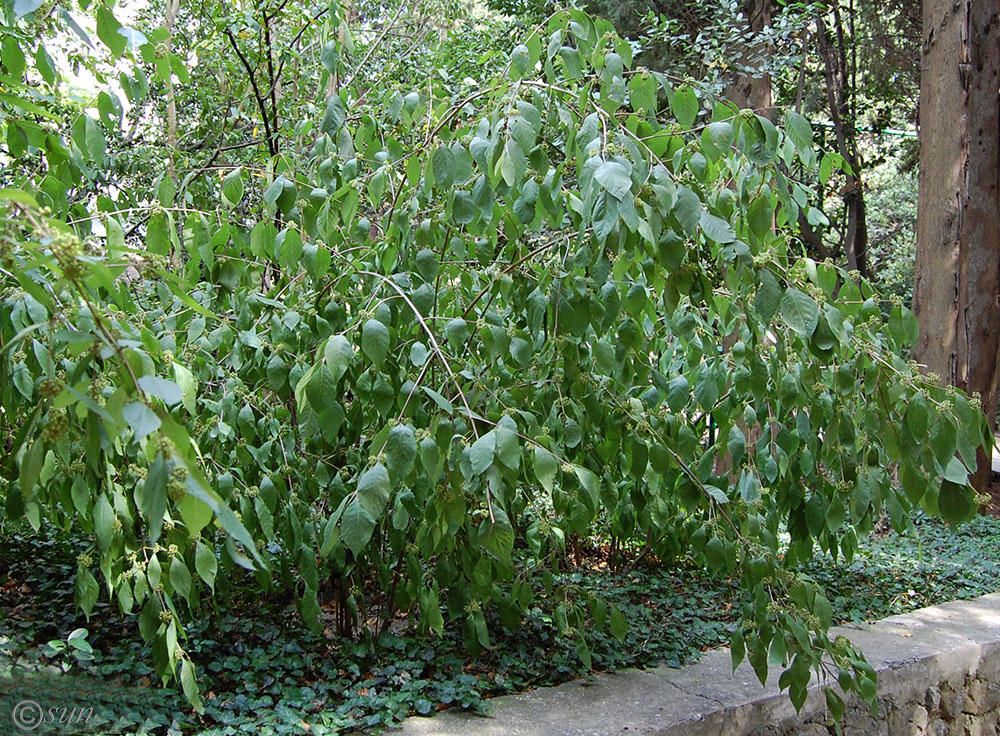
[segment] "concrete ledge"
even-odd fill
[[[676,669],[631,670],[597,677],[592,684],[573,682],[520,695],[496,698],[493,716],[485,717],[449,710],[433,718],[410,718],[395,732],[406,736],[757,736],[825,736],[833,733],[820,684],[815,682],[802,712],[796,714],[786,694],[780,693],[776,685],[781,669],[771,669],[766,686],[761,686],[747,663],[733,673],[727,648],[708,651],[698,663]],[[853,640],[879,674],[880,715],[875,718],[864,704],[849,700],[842,726],[844,736],[927,736],[998,734],[1000,719],[1000,597],[998,593],[967,601],[956,601],[889,618],[870,625],[841,627],[834,631]]]

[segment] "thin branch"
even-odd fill
[[[274,138],[271,128],[265,100],[262,95],[259,88],[253,71],[248,61],[240,49],[231,30],[227,27],[224,32],[228,38],[232,47],[240,60],[247,74],[254,93],[254,96],[263,119],[263,122],[268,142],[269,153],[273,156],[277,155]]]

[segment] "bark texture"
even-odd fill
[[[991,423],[995,423],[1000,357],[1000,4],[995,0],[924,0],[922,65],[919,124],[920,165],[914,307],[921,329],[917,350],[918,360],[948,383],[969,392],[978,392]],[[982,452],[973,484],[982,492],[989,481],[989,458]]]
[[[770,118],[773,112],[772,81],[769,73],[763,71],[755,75],[740,75],[733,79],[725,89],[725,96],[741,109],[750,108]],[[740,9],[746,14],[750,30],[758,33],[772,22],[772,0],[744,0]]]

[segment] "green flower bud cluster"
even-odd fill
[[[187,494],[187,486],[188,470],[183,466],[176,466],[171,470],[167,484],[167,496],[176,503],[180,503],[184,499]]]
[[[66,232],[59,232],[54,237],[49,246],[52,253],[58,261],[63,270],[63,275],[71,281],[78,281],[86,275],[85,266],[76,259],[81,254],[81,241],[76,235]]]
[[[58,378],[46,379],[42,381],[39,387],[39,393],[44,398],[53,399],[61,394],[65,386],[62,380]]]
[[[47,422],[42,431],[43,439],[48,442],[53,443],[60,441],[65,435],[69,426],[69,420],[64,410],[59,410],[51,413]]]

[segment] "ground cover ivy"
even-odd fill
[[[495,648],[474,659],[465,650],[459,625],[448,628],[442,639],[430,640],[405,627],[383,636],[377,647],[352,639],[331,640],[314,636],[297,623],[297,613],[279,596],[243,606],[252,591],[239,585],[224,601],[223,612],[188,627],[189,651],[209,682],[204,714],[193,713],[176,690],[157,688],[147,645],[111,606],[102,604],[88,624],[74,607],[72,577],[79,540],[60,532],[55,535],[4,535],[4,578],[0,578],[0,651],[4,652],[0,718],[23,697],[37,696],[39,686],[64,702],[92,708],[105,729],[125,734],[182,732],[196,727],[206,734],[241,733],[248,724],[266,734],[300,733],[304,721],[314,733],[341,733],[357,728],[375,731],[409,714],[429,714],[448,706],[488,710],[488,697],[587,676],[572,646],[559,637],[551,615],[557,602],[540,599],[520,630],[506,633],[501,626]],[[908,533],[883,532],[863,540],[852,562],[819,556],[802,569],[827,589],[836,622],[871,620],[948,600],[994,592],[999,559],[990,541],[1000,533],[995,517],[977,518],[958,533],[919,515]],[[673,566],[648,565],[613,573],[604,564],[604,550],[592,549],[563,573],[568,585],[600,595],[621,609],[631,623],[623,643],[608,635],[594,636],[592,672],[666,663],[674,667],[695,660],[701,650],[727,642],[736,623],[740,593],[735,581],[718,579],[693,562],[681,560]],[[79,662],[56,655],[47,642],[63,640],[81,624],[86,625],[94,657]]]
[[[838,267],[802,257],[793,235],[800,211],[813,218],[809,190],[792,172],[829,177],[843,161],[815,150],[809,122],[789,110],[781,125],[634,66],[632,48],[605,23],[576,10],[556,12],[511,50],[507,66],[472,93],[440,85],[361,90],[346,83],[313,106],[313,114],[289,131],[265,115],[269,149],[195,190],[165,174],[149,190],[124,192],[101,178],[121,120],[110,102],[65,120],[11,121],[43,164],[3,189],[0,428],[8,450],[0,466],[6,518],[37,530],[51,525],[83,534],[75,575],[75,601],[88,617],[107,600],[137,621],[159,678],[177,683],[198,710],[205,707],[189,633],[244,569],[260,592],[291,596],[306,627],[377,643],[402,612],[433,638],[458,625],[470,653],[489,651],[501,632],[524,626],[541,597],[553,602],[552,625],[587,670],[601,635],[626,641],[630,619],[619,604],[567,581],[560,560],[595,539],[608,540],[610,566],[690,557],[716,574],[737,577],[743,593],[731,639],[734,662],[747,658],[763,679],[769,658],[787,666],[780,683],[801,706],[811,670],[830,669],[842,687],[874,701],[874,673],[848,642],[827,637],[834,611],[825,591],[799,569],[816,550],[850,560],[883,513],[901,530],[917,506],[957,524],[974,516],[978,502],[967,482],[977,448],[992,441],[976,402],[921,374],[906,355],[917,334],[914,314],[898,303],[885,320],[871,285]],[[125,87],[140,99],[143,63],[169,85],[178,71],[159,28],[144,35],[101,33],[113,56],[137,64]],[[237,45],[258,18],[220,12],[204,25],[207,43]],[[322,90],[343,77],[342,37],[328,41],[315,71]],[[31,41],[24,33],[10,36],[22,58]],[[104,30],[120,27],[105,7]]]

